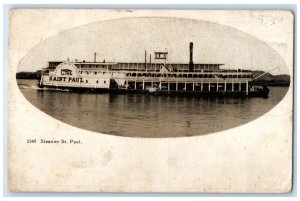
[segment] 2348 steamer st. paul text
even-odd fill
[[[82,144],[82,141],[77,139],[27,139],[27,142],[25,143],[32,144]]]

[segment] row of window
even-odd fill
[[[86,73],[88,75],[94,73],[91,71],[80,71],[80,74]],[[99,72],[94,72],[95,75],[100,74],[102,73],[103,75],[107,73],[105,72],[101,72],[97,73]]]
[[[189,78],[253,78],[253,74],[235,75],[213,74],[215,75],[211,74],[165,74],[147,73],[149,74],[143,73],[127,73],[126,76],[139,77],[170,77]],[[91,71],[80,71],[80,75],[81,74],[84,72],[88,75],[94,73]],[[106,75],[105,74],[107,73],[105,72],[94,72],[95,75],[100,74]]]
[[[80,66],[76,65],[77,68],[106,68],[110,66],[106,65],[88,65],[87,64]]]
[[[149,74],[145,74],[137,73],[139,74],[133,73],[127,73],[126,76],[139,77],[171,77],[177,78],[175,77],[184,78],[253,78],[253,76],[252,74],[242,75],[233,75],[213,74],[215,75],[209,74]]]
[[[103,83],[106,84],[106,80],[105,79]],[[98,84],[99,82],[97,79],[96,83]],[[86,80],[86,83],[88,83],[88,80]]]

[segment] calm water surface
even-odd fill
[[[241,125],[257,118],[273,108],[283,98],[289,87],[274,87],[270,88],[269,98],[202,98],[159,96],[136,94],[111,94],[107,93],[101,94],[79,93],[49,89],[39,89],[37,86],[38,80],[18,80],[18,84],[21,91],[28,100],[36,107],[55,118],[59,120],[77,127],[92,131],[122,136],[147,137],[172,137],[201,135],[223,130]]]

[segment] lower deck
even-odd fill
[[[132,90],[143,90],[156,89],[162,91],[180,91],[201,92],[205,92],[222,91],[226,92],[231,91],[235,91],[244,92],[248,93],[249,86],[248,82],[206,82],[188,81],[184,82],[176,81],[143,81],[135,81],[129,80],[125,82],[124,88]],[[111,89],[112,88],[121,88],[116,84],[112,83]]]
[[[147,94],[160,95],[183,96],[206,97],[237,97],[241,98],[246,97],[268,97],[269,92],[269,88],[261,88],[246,90],[245,87],[242,91],[242,87],[237,89],[233,88],[229,88],[229,86],[224,85],[223,88],[221,86],[217,91],[217,88],[212,86],[210,87],[204,84],[202,90],[198,86],[191,90],[191,85],[187,85],[185,89],[183,88],[183,84],[181,83],[178,84],[178,89],[174,88],[174,82],[173,85],[171,83],[169,90],[164,87],[161,89],[157,88],[153,91],[148,87],[144,89],[138,88],[135,89],[131,87],[125,88],[111,87],[113,88],[100,88],[80,87],[58,86],[41,86],[39,87],[54,88],[65,89],[69,91],[88,93],[105,93],[128,94]],[[228,90],[224,89],[228,87]]]

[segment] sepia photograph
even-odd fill
[[[9,13],[9,157],[9,190],[19,192],[45,191],[54,192],[244,192],[280,193],[289,192],[292,187],[293,68],[294,16],[290,10],[176,10],[122,9],[118,10],[92,9],[11,9]]]

